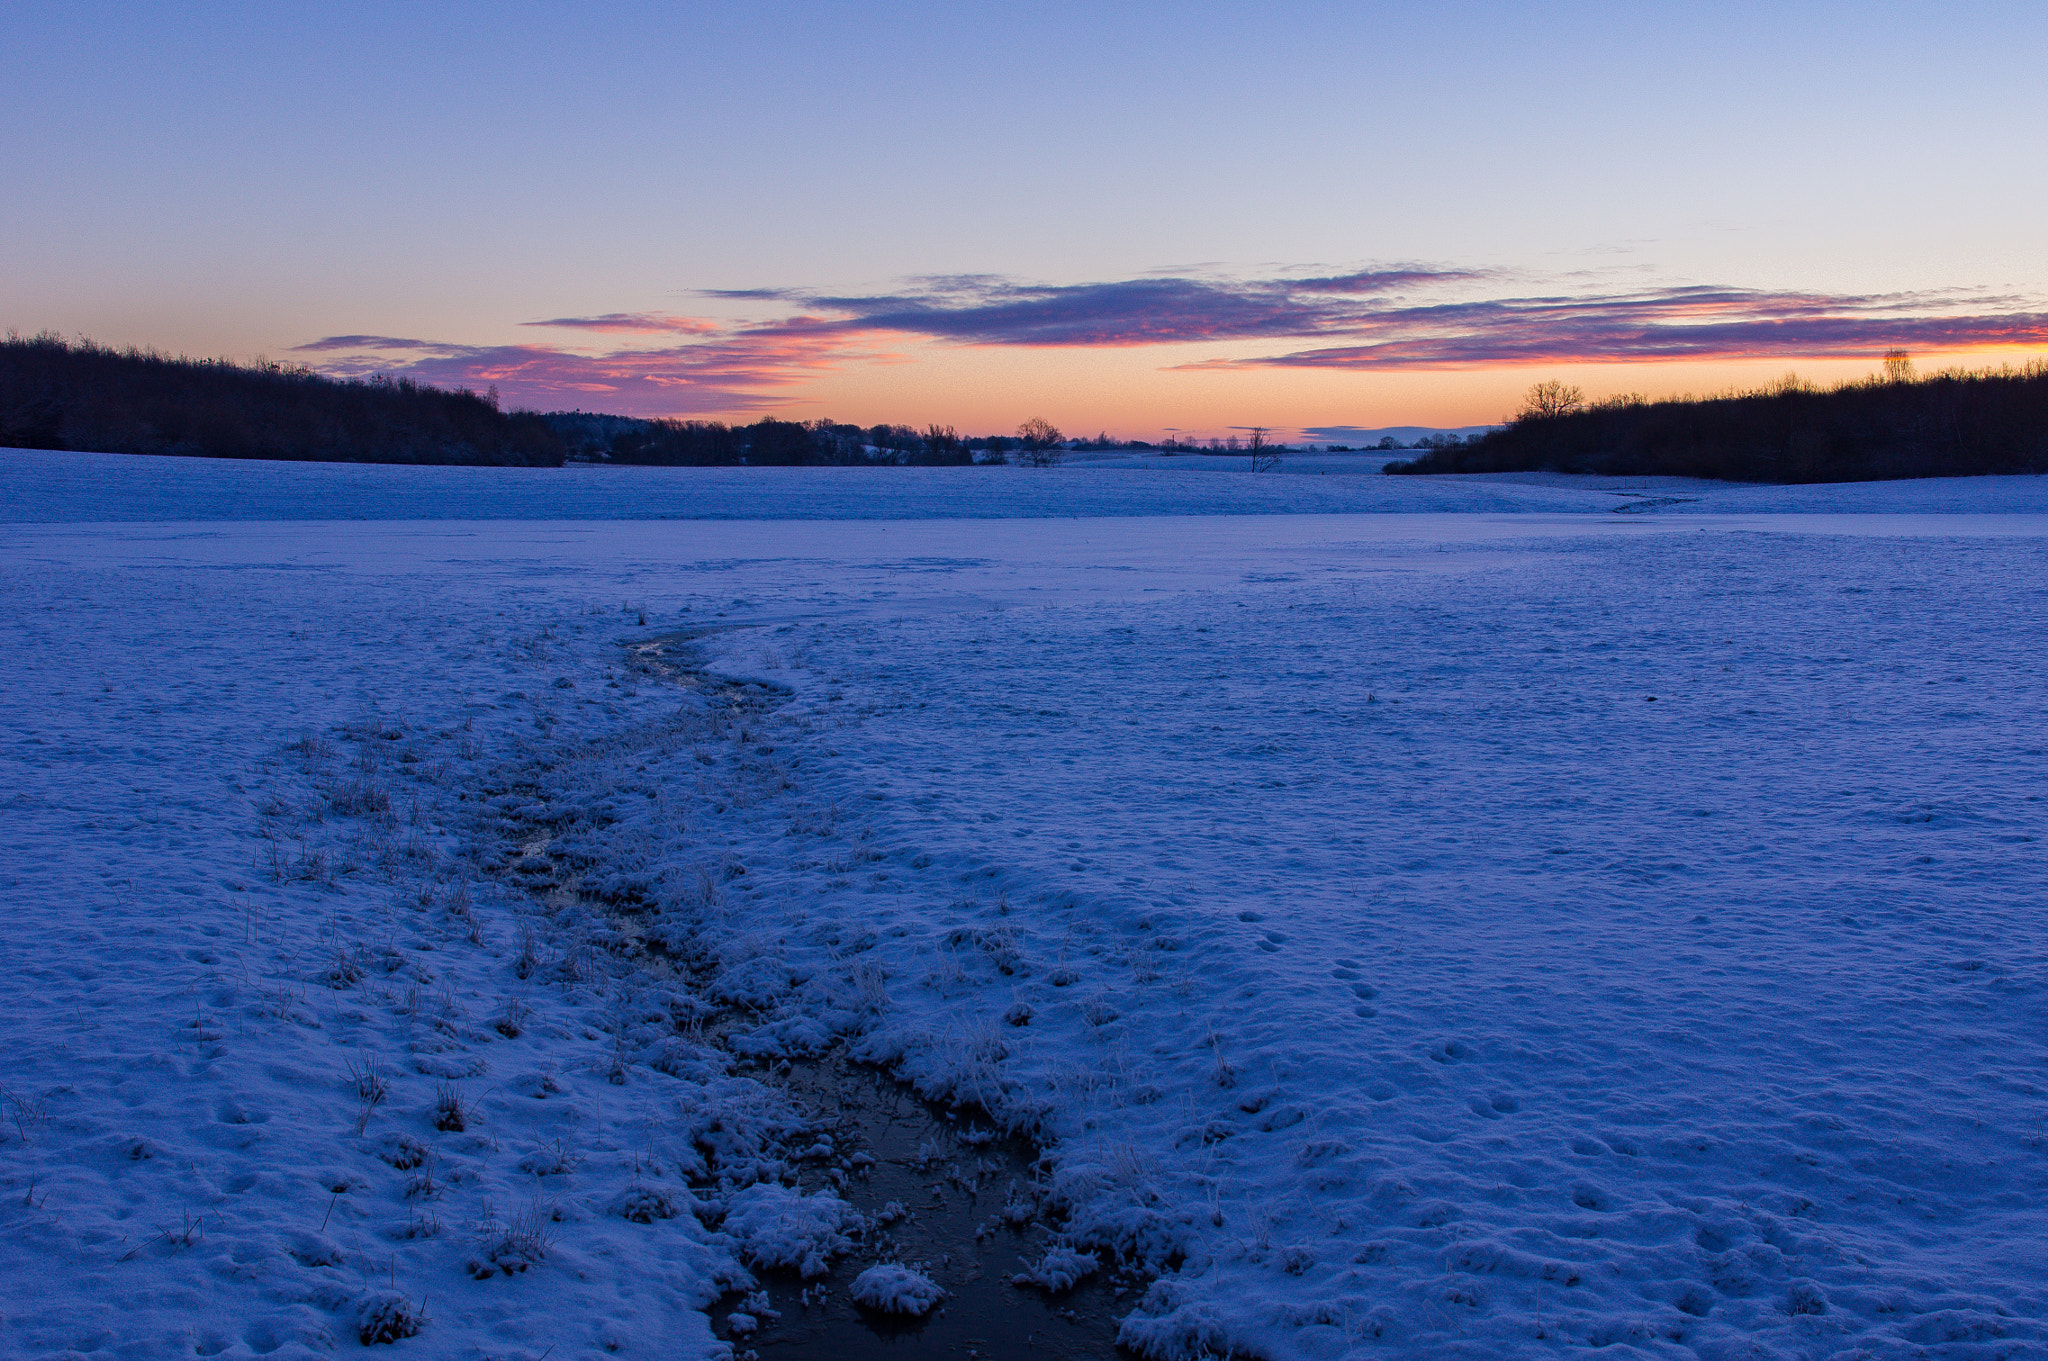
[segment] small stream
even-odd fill
[[[729,1294],[711,1310],[716,1332],[732,1341],[736,1357],[768,1361],[917,1361],[921,1358],[977,1358],[983,1361],[1081,1361],[1134,1356],[1116,1346],[1117,1320],[1134,1306],[1150,1278],[1104,1267],[1056,1295],[1011,1279],[1036,1266],[1059,1234],[1043,1190],[1042,1150],[1023,1137],[1004,1135],[981,1112],[956,1110],[920,1097],[909,1084],[835,1050],[823,1057],[748,1066],[755,1080],[783,1090],[831,1134],[835,1157],[826,1163],[797,1163],[804,1191],[830,1190],[852,1205],[868,1226],[825,1276],[805,1281],[794,1272],[755,1270],[760,1289]],[[734,624],[673,631],[627,644],[633,671],[754,709],[770,699],[759,687],[708,678],[683,656],[692,640]],[[880,1263],[900,1263],[920,1271],[948,1292],[947,1298],[922,1319],[879,1314],[854,1305],[849,1286],[862,1270]],[[565,864],[524,888],[552,914],[580,899],[580,874]],[[552,859],[552,829],[539,829],[517,845],[521,863]],[[733,1331],[735,1313],[758,1325]],[[724,1027],[715,1020],[707,1029],[714,1039]]]
[[[804,1358],[844,1359],[985,1358],[989,1361],[1034,1361],[1129,1356],[1115,1345],[1118,1316],[1130,1310],[1146,1281],[1105,1269],[1058,1296],[1012,1282],[1012,1276],[1035,1265],[1056,1238],[1036,1192],[1042,1173],[1039,1150],[1023,1138],[999,1135],[985,1120],[929,1102],[886,1072],[835,1056],[780,1068],[766,1077],[836,1125],[835,1143],[865,1169],[839,1184],[822,1168],[805,1172],[805,1189],[833,1189],[870,1220],[891,1220],[834,1263],[831,1275],[805,1283],[793,1273],[758,1273],[776,1318],[754,1308],[760,1330],[733,1339],[737,1353],[757,1352],[761,1361]],[[950,1293],[947,1299],[924,1319],[909,1320],[871,1313],[852,1303],[848,1285],[862,1270],[881,1261],[916,1266]],[[720,1334],[745,1297],[735,1294],[713,1312]]]

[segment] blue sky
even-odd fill
[[[1707,390],[1798,371],[1821,379],[1869,371],[1873,352],[1902,343],[1926,363],[2017,361],[2046,351],[2044,7],[1649,5],[641,5],[71,6],[12,4],[0,70],[1,325],[188,351],[497,383],[523,404],[749,417],[757,413],[1006,428],[1028,414],[1087,431],[1469,423],[1498,418],[1531,381],[1564,376],[1597,392]]]

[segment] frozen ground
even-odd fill
[[[772,522],[843,495],[838,474],[667,475],[662,502],[767,518],[654,523],[512,522],[538,504],[517,479],[438,483],[442,470],[329,470],[150,461],[153,504],[195,515],[237,477],[244,505],[365,516],[435,494],[439,523],[90,523],[99,493],[38,455],[0,455],[15,523],[1,530],[0,771],[8,973],[0,979],[0,1267],[7,1355],[322,1355],[395,1318],[419,1324],[399,1349],[428,1356],[716,1355],[730,1314],[790,1302],[732,1290],[813,1253],[890,1266],[830,1195],[777,1188],[833,1161],[805,1113],[732,1062],[846,1039],[857,1051],[1058,1140],[1047,1197],[1072,1211],[1048,1278],[1094,1253],[1174,1265],[1123,1326],[1150,1356],[1537,1356],[1598,1345],[1616,1356],[2048,1356],[2048,927],[2041,919],[2048,517],[1871,511],[2043,510],[2036,484],[2003,481],[1704,491],[1800,514],[1612,515],[1612,487],[1434,483],[1428,497],[1551,497],[1527,514],[1269,515],[981,520],[910,518],[949,483],[860,483],[841,523]],[[666,638],[669,654],[774,688],[688,685],[638,669],[621,641]],[[1102,513],[1135,516],[1152,473],[1071,477]],[[1325,477],[1301,475],[1299,510],[1320,511]]]

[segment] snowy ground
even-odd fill
[[[911,471],[665,472],[634,484],[669,522],[623,522],[612,471],[339,469],[2,454],[0,768],[8,972],[0,981],[0,1350],[14,1356],[321,1355],[395,1320],[413,1355],[719,1355],[738,1286],[812,1253],[878,1263],[874,1229],[814,1187],[836,1164],[810,1117],[732,1058],[799,1052],[833,1039],[1058,1142],[1048,1197],[1069,1209],[1069,1251],[1176,1264],[1124,1324],[1124,1341],[1151,1356],[1538,1356],[1590,1346],[1668,1356],[2048,1356],[2048,925],[2041,920],[2048,497],[2022,479],[1795,489],[1299,476],[1285,481],[1136,469],[960,470],[1117,518],[954,519],[984,491]],[[757,687],[678,684],[620,644],[668,637],[667,653]],[[1386,514],[1326,513],[1333,482]],[[432,498],[434,524],[388,519]]]
[[[999,467],[938,468],[680,469],[571,466],[559,469],[421,467],[399,470],[374,465],[277,463],[0,450],[0,524],[64,521],[327,520],[965,519],[1336,513],[1520,513],[1601,511],[1683,513],[2048,513],[2048,478],[2006,477],[1802,487],[1751,486],[1666,478],[1588,478],[1538,473],[1429,478],[1382,476],[1382,454],[1288,455],[1275,475],[1252,475],[1244,458],[1200,455],[1079,456],[1058,470]]]

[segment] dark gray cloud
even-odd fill
[[[1458,368],[1531,364],[1867,356],[1900,346],[1931,351],[2048,344],[2040,311],[2024,310],[2022,300],[1971,293],[1847,294],[1693,286],[1535,296],[1428,299],[1466,291],[1495,277],[1483,271],[1412,266],[1314,276],[1249,279],[1167,276],[1067,285],[1028,284],[985,274],[914,279],[895,292],[846,296],[767,288],[748,293],[800,309],[791,318],[740,327],[734,334],[765,337],[889,331],[972,345],[1086,348],[1293,339],[1331,342],[1282,355],[1212,360],[1184,367]]]
[[[364,350],[396,351],[417,350],[439,350],[448,348],[432,341],[368,335],[343,335],[329,337],[293,348],[295,352],[316,353]]]
[[[664,335],[714,334],[726,328],[719,322],[670,314],[640,312],[636,313],[612,313],[583,317],[564,317],[520,323],[527,327],[577,330],[604,333]]]
[[[1288,367],[1359,369],[1451,369],[1540,364],[1875,357],[1892,348],[1943,351],[2048,345],[2048,312],[2016,310],[2017,299],[1961,294],[1840,295],[1684,286],[1620,294],[1494,299],[1380,309],[1354,322],[1345,343],[1272,356],[1206,361],[1189,368]]]
[[[758,295],[801,306],[808,315],[754,329],[763,335],[789,328],[909,333],[971,344],[1052,347],[1112,347],[1344,334],[1374,308],[1361,298],[1476,279],[1474,271],[1406,268],[1310,278],[1238,280],[1170,276],[1066,285],[1026,284],[990,275],[928,277],[892,293],[844,296],[759,290]]]

